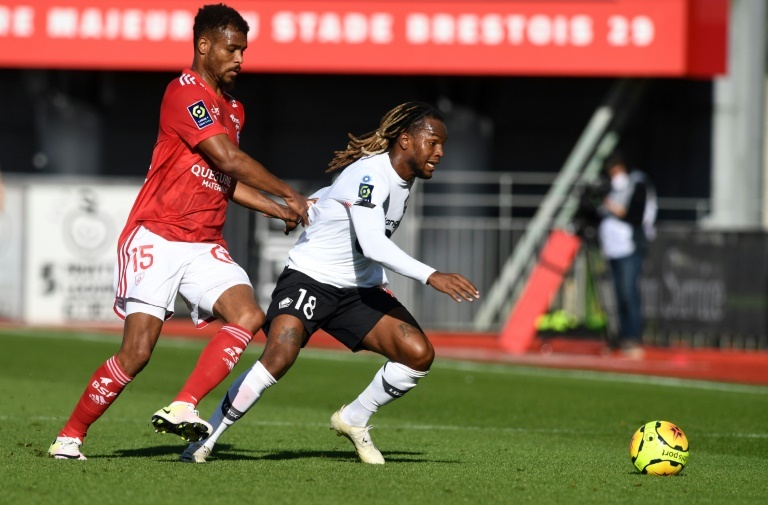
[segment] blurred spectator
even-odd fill
[[[643,357],[642,340],[643,324],[641,299],[639,282],[648,242],[656,237],[654,226],[657,207],[655,190],[650,180],[645,173],[635,169],[630,170],[622,153],[616,152],[605,160],[604,173],[610,180],[610,189],[598,211],[601,218],[598,231],[601,249],[604,256],[609,262],[613,279],[619,328],[618,339],[611,344],[617,346],[625,356],[638,359]]]

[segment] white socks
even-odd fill
[[[369,386],[352,402],[344,408],[341,414],[342,420],[352,426],[366,426],[371,416],[381,407],[402,396],[417,385],[418,381],[429,373],[414,370],[404,365],[390,361],[386,363],[378,371]]]
[[[381,407],[402,396],[415,386],[428,372],[414,370],[404,365],[390,361],[384,364],[377,372],[372,381],[362,393],[342,411],[342,420],[352,426],[366,426],[371,416]],[[247,412],[259,399],[265,390],[277,382],[258,360],[252,368],[239,376],[234,382],[209,420],[214,432],[204,443],[210,450],[224,431]]]
[[[239,419],[255,404],[266,389],[277,382],[261,363],[257,361],[252,368],[239,376],[233,383],[217,408],[212,415],[209,421],[213,428],[213,432],[204,444],[211,449],[221,434],[230,426]]]

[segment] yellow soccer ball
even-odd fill
[[[689,445],[687,437],[679,427],[667,421],[652,421],[640,427],[632,437],[629,448],[631,460],[635,467],[643,474],[660,475],[675,475],[681,472],[688,460],[689,454]]]

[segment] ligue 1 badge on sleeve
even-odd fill
[[[212,124],[213,124],[213,119],[206,106],[203,100],[200,100],[188,106],[188,110],[198,129],[202,129]]]
[[[358,197],[366,202],[371,202],[372,194],[374,187],[372,184],[361,183],[359,186]]]

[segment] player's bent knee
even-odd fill
[[[247,315],[245,322],[241,326],[251,332],[251,336],[252,335],[259,331],[266,321],[267,319],[263,312],[260,310]]]
[[[141,346],[130,349],[121,349],[116,356],[118,364],[127,375],[134,376],[144,369],[149,362],[151,357],[152,351],[150,348]]]
[[[244,328],[254,334],[260,330],[265,323],[266,317],[263,311],[257,306],[244,310],[244,311],[237,320],[232,322]]]
[[[427,371],[430,369],[435,357],[434,350],[430,345],[427,350],[418,356],[417,361],[412,368],[416,370],[423,371]]]
[[[428,371],[433,363],[435,355],[433,346],[431,344],[425,337],[421,342],[413,343],[400,361],[400,362],[409,367],[419,371]]]

